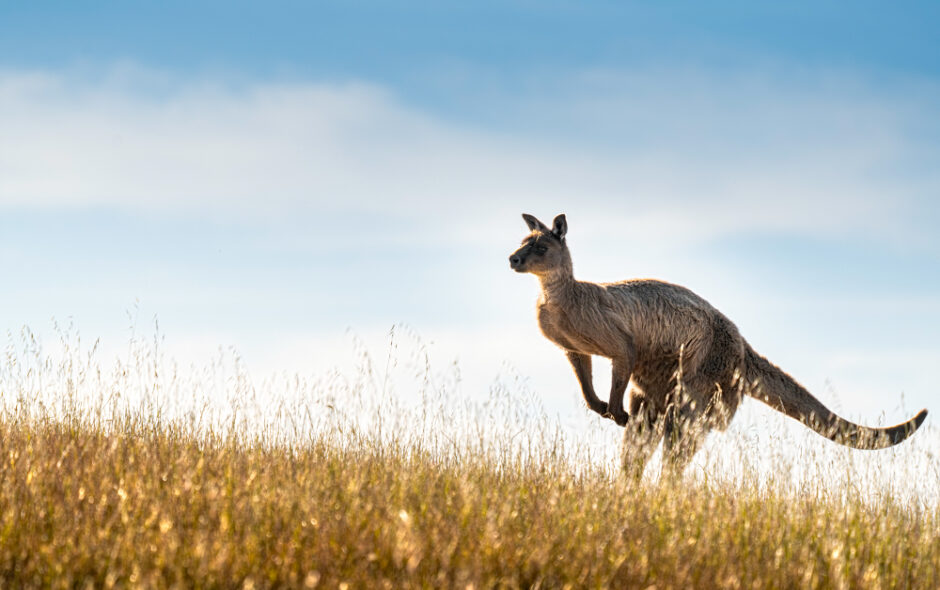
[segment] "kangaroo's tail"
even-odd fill
[[[927,410],[922,410],[911,420],[895,426],[884,428],[865,427],[846,420],[833,413],[789,375],[747,346],[745,362],[746,393],[807,426],[816,432],[838,443],[857,449],[880,449],[898,444],[910,436],[919,428],[926,418]]]

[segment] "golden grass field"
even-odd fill
[[[448,399],[444,381],[416,362],[414,396],[422,401],[411,407],[390,402],[398,396],[366,359],[357,374],[310,381],[286,376],[255,385],[234,359],[188,375],[160,358],[157,345],[135,345],[108,371],[70,335],[63,338],[61,351],[48,357],[27,333],[22,349],[8,346],[0,373],[3,401],[0,434],[0,586],[8,588],[212,587],[217,588],[940,588],[940,507],[934,497],[920,501],[895,493],[905,482],[878,486],[870,473],[859,473],[856,485],[838,481],[794,484],[785,475],[722,479],[719,474],[688,474],[682,481],[661,483],[653,472],[636,485],[620,479],[611,461],[590,459],[567,444],[564,431],[544,416],[522,417],[523,400],[499,391],[474,409]],[[384,394],[384,415],[360,421]],[[269,389],[285,393],[276,405],[258,401]],[[458,429],[448,407],[472,420]],[[938,457],[925,450],[924,464],[936,466]],[[909,476],[936,478],[936,471]]]

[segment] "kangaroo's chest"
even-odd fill
[[[545,301],[538,303],[537,310],[538,323],[544,336],[566,350],[591,355],[609,356],[598,334],[594,334],[583,318],[573,315],[562,307]]]

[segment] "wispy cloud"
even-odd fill
[[[658,239],[666,232],[677,246],[739,231],[787,231],[811,233],[864,233],[891,239],[926,238],[912,219],[936,213],[928,202],[940,185],[929,158],[940,153],[936,131],[922,123],[938,120],[934,88],[914,85],[889,91],[848,76],[835,83],[802,79],[794,85],[784,76],[677,71],[576,73],[538,82],[522,97],[480,93],[491,124],[480,124],[478,117],[446,117],[405,103],[388,89],[365,83],[211,83],[169,79],[158,72],[124,67],[97,76],[93,84],[69,72],[2,72],[0,82],[0,207],[70,207],[110,206],[133,211],[191,212],[238,218],[292,216],[299,210],[331,215],[369,214],[452,221],[447,231],[471,240],[496,220],[517,216],[521,206],[545,215],[564,210],[603,232],[617,228],[638,240]]]

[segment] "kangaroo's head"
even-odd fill
[[[517,272],[528,272],[541,276],[560,273],[571,273],[571,260],[569,251],[565,242],[565,235],[567,231],[567,223],[564,213],[555,217],[551,230],[534,216],[527,214],[521,215],[532,232],[523,240],[521,245],[509,258],[511,268]]]

